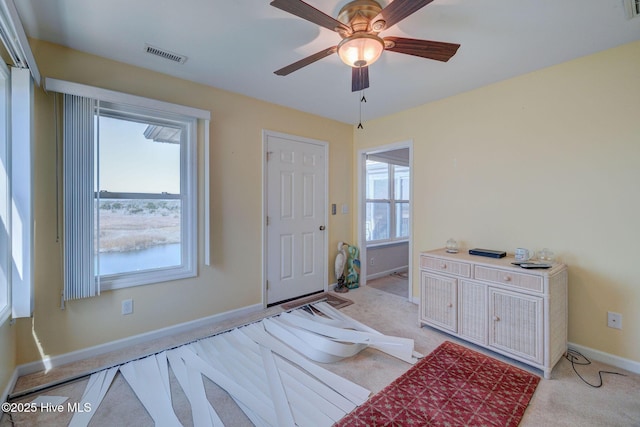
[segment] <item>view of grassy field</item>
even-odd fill
[[[99,227],[100,233],[98,241],[99,245],[98,252],[122,252],[142,250],[155,246],[180,242],[180,200],[142,200],[104,199],[100,201],[99,214]]]

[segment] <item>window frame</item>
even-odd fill
[[[102,275],[97,270],[95,279],[99,284],[100,292],[194,277],[197,275],[197,196],[197,119],[155,109],[144,108],[111,101],[97,101],[96,114],[103,114],[107,117],[144,123],[181,128],[180,161],[180,193],[177,198],[181,199],[181,259],[182,263],[178,266],[150,269],[141,271]],[[125,198],[141,195],[145,198],[167,197],[160,194],[150,193],[115,193],[101,192],[95,196],[95,201],[116,196],[125,196]]]
[[[211,111],[203,109],[164,101],[73,82],[46,77],[44,81],[44,89],[49,92],[72,95],[108,102],[131,106],[156,112],[160,111],[168,114],[172,114],[192,120],[193,125],[189,125],[189,131],[194,141],[196,155],[201,142],[204,154],[201,166],[196,156],[191,165],[195,168],[203,167],[204,180],[202,184],[202,189],[204,193],[203,206],[203,251],[204,265],[211,265],[211,245],[210,232],[211,228],[210,201],[210,148],[209,131],[211,119]],[[77,293],[72,284],[69,288],[65,278],[65,300],[84,298],[100,295],[100,289],[96,292],[84,286]],[[194,274],[197,275],[198,245],[195,228],[198,227],[197,219],[193,221],[193,243],[196,249],[190,262],[194,265]],[[198,200],[194,197],[192,201],[194,214],[197,217]],[[193,187],[193,195],[198,193],[196,186],[200,184],[194,178]],[[67,291],[76,294],[67,298]],[[195,169],[196,179],[199,172]]]
[[[8,67],[4,63],[0,63],[0,77],[2,89],[0,89],[2,93],[0,111],[0,130],[2,130],[0,137],[0,149],[2,152],[0,156],[0,186],[1,184],[0,194],[4,194],[3,199],[0,203],[0,225],[6,233],[6,236],[2,237],[5,241],[4,246],[5,255],[0,260],[0,275],[4,273],[4,277],[0,276],[0,290],[7,302],[0,309],[0,325],[11,317],[12,307],[12,295],[11,291],[12,283],[11,279],[12,273],[12,243],[11,202],[12,198],[11,159],[10,107],[11,89],[10,81],[11,77]],[[5,163],[1,164],[3,158]]]
[[[367,182],[365,189],[365,213],[370,203],[386,203],[389,207],[389,222],[387,226],[389,230],[389,238],[370,240],[365,233],[365,241],[368,247],[372,247],[409,241],[409,236],[402,236],[398,237],[396,234],[397,224],[396,205],[404,203],[410,206],[410,199],[397,199],[395,196],[395,170],[396,166],[409,167],[407,166],[399,165],[389,162],[385,162],[378,160],[365,160],[365,182]],[[381,164],[386,164],[387,182],[387,194],[389,198],[367,198],[368,186],[368,172],[367,161],[371,161]],[[409,194],[412,191],[409,188]]]
[[[410,184],[410,169],[408,165],[401,165],[389,163],[392,173],[390,185],[393,190],[391,206],[393,210],[393,227],[394,233],[393,242],[408,241],[409,237],[409,231],[407,228],[407,236],[402,236],[398,237],[396,233],[399,224],[397,214],[397,206],[402,204],[406,204],[408,210],[410,206],[410,199],[401,199],[396,197],[395,181],[396,179],[396,168],[399,167],[407,168],[407,179],[409,179],[409,186]],[[411,194],[411,189],[410,187],[408,193]]]

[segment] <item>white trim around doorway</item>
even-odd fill
[[[413,254],[413,203],[414,199],[413,160],[413,139],[380,146],[367,148],[358,150],[357,155],[357,201],[358,205],[357,228],[357,238],[360,249],[360,260],[367,260],[366,232],[365,227],[366,200],[365,189],[365,164],[367,154],[373,154],[406,148],[409,148],[410,184],[410,198],[409,213],[410,217],[408,247],[409,252],[408,279],[408,299],[414,303],[418,303],[418,295],[413,296],[413,280],[412,276]],[[367,272],[367,262],[361,262],[361,269],[360,273],[361,285],[366,286]]]

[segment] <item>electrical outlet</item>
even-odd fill
[[[122,300],[121,311],[122,315],[126,315],[134,313],[133,312],[133,301],[132,299]]]
[[[618,329],[622,329],[622,314],[617,313],[613,312],[607,312],[607,325],[608,327]]]
[[[375,265],[375,258],[372,257],[370,260],[370,264],[371,266]]]

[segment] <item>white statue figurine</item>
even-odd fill
[[[335,260],[335,270],[334,270],[337,281],[334,291],[341,293],[348,292],[348,289],[345,284],[345,277],[344,270],[346,263],[347,259],[347,255],[345,247],[347,245],[343,242],[341,240],[338,244],[338,253]]]

